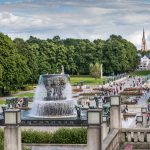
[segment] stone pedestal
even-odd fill
[[[102,136],[103,134],[102,140],[103,140],[107,137],[108,133],[108,130],[107,123],[104,122],[102,125]]]
[[[147,125],[147,114],[145,113],[141,114],[143,115],[143,127],[146,127]]]
[[[121,113],[120,106],[112,106],[110,110],[110,129],[120,129],[121,127]]]
[[[87,150],[102,150],[102,135],[100,134],[102,134],[101,130],[101,126],[89,126],[87,132]]]
[[[21,140],[21,128],[18,126],[6,126],[4,129],[4,150],[22,150],[22,146],[20,145],[22,145]]]

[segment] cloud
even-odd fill
[[[50,38],[55,35],[59,35],[63,38],[71,37],[74,38],[87,38],[91,40],[98,38],[106,39],[112,34],[116,34],[121,35],[135,44],[140,47],[143,25],[146,31],[148,43],[150,42],[149,32],[150,30],[150,19],[149,15],[150,11],[150,2],[147,0],[91,0],[57,0],[9,0],[5,0],[2,4],[0,1],[0,27],[1,31],[9,35],[14,38],[19,36],[27,39],[31,35],[36,36],[42,38]]]

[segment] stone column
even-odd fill
[[[101,128],[102,124],[101,126],[102,120],[102,110],[100,109],[91,109],[91,110],[89,109],[87,113],[88,126],[87,131],[87,150],[102,150],[102,126]]]
[[[142,107],[141,109],[141,113],[143,117],[143,125],[142,123],[143,127],[146,127],[147,125],[147,107]]]
[[[101,126],[89,126],[87,132],[87,144],[88,150],[102,150],[102,138],[101,134],[102,134],[101,130]]]
[[[4,129],[4,150],[22,150],[21,137],[21,128],[18,126],[6,126]]]
[[[103,134],[102,140],[103,140],[107,137],[108,133],[108,131],[107,122],[103,122],[102,127],[102,136]]]
[[[143,114],[143,127],[146,127],[147,125],[147,113],[143,113],[142,116]]]
[[[120,106],[111,106],[110,113],[110,129],[120,129],[121,127],[121,111]]]

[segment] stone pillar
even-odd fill
[[[141,113],[143,117],[143,125],[142,123],[143,127],[146,127],[147,125],[147,107],[142,107],[141,109]]]
[[[102,139],[103,135],[102,134],[102,126],[101,128],[102,124],[101,126],[102,120],[102,110],[100,109],[89,109],[87,113],[88,126],[87,131],[87,150],[102,150]]]
[[[145,113],[141,114],[143,115],[143,127],[146,127],[147,125],[147,114]]]
[[[107,122],[103,122],[102,127],[102,136],[103,134],[102,140],[103,140],[107,137],[108,133],[108,131]]]
[[[4,129],[4,150],[22,150],[21,137],[21,128],[18,126],[6,126]]]
[[[111,106],[110,113],[110,129],[120,129],[121,127],[121,111],[120,106]]]
[[[89,126],[87,132],[87,145],[88,149],[86,150],[102,150],[102,141],[101,134],[102,134],[101,130],[101,126]]]

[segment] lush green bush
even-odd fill
[[[34,89],[34,87],[32,86],[25,86],[24,89],[25,91],[29,91]]]
[[[150,74],[150,70],[140,70],[142,71],[138,71],[130,72],[129,75],[132,76],[145,76]]]
[[[87,129],[83,128],[76,128],[70,129],[62,128],[53,133],[45,132],[41,131],[27,130],[22,132],[22,143],[33,143],[54,144],[86,144],[87,142]],[[0,129],[0,150],[4,150],[4,134],[3,130]],[[29,150],[31,149],[23,148],[23,150]]]
[[[68,129],[62,128],[58,130],[53,134],[52,143],[63,144],[86,144],[87,142],[87,135],[86,137],[87,132],[85,128],[80,128]]]
[[[22,143],[51,143],[52,139],[52,133],[44,132],[40,131],[26,130],[28,131],[23,131],[22,134]]]
[[[22,134],[22,143],[48,143],[65,144],[85,144],[87,141],[87,136],[87,132],[85,128],[80,128],[68,129],[62,128],[53,133],[44,132],[40,131],[35,131],[31,130],[23,131]]]
[[[3,150],[4,148],[4,133],[2,129],[0,129],[0,150]]]

